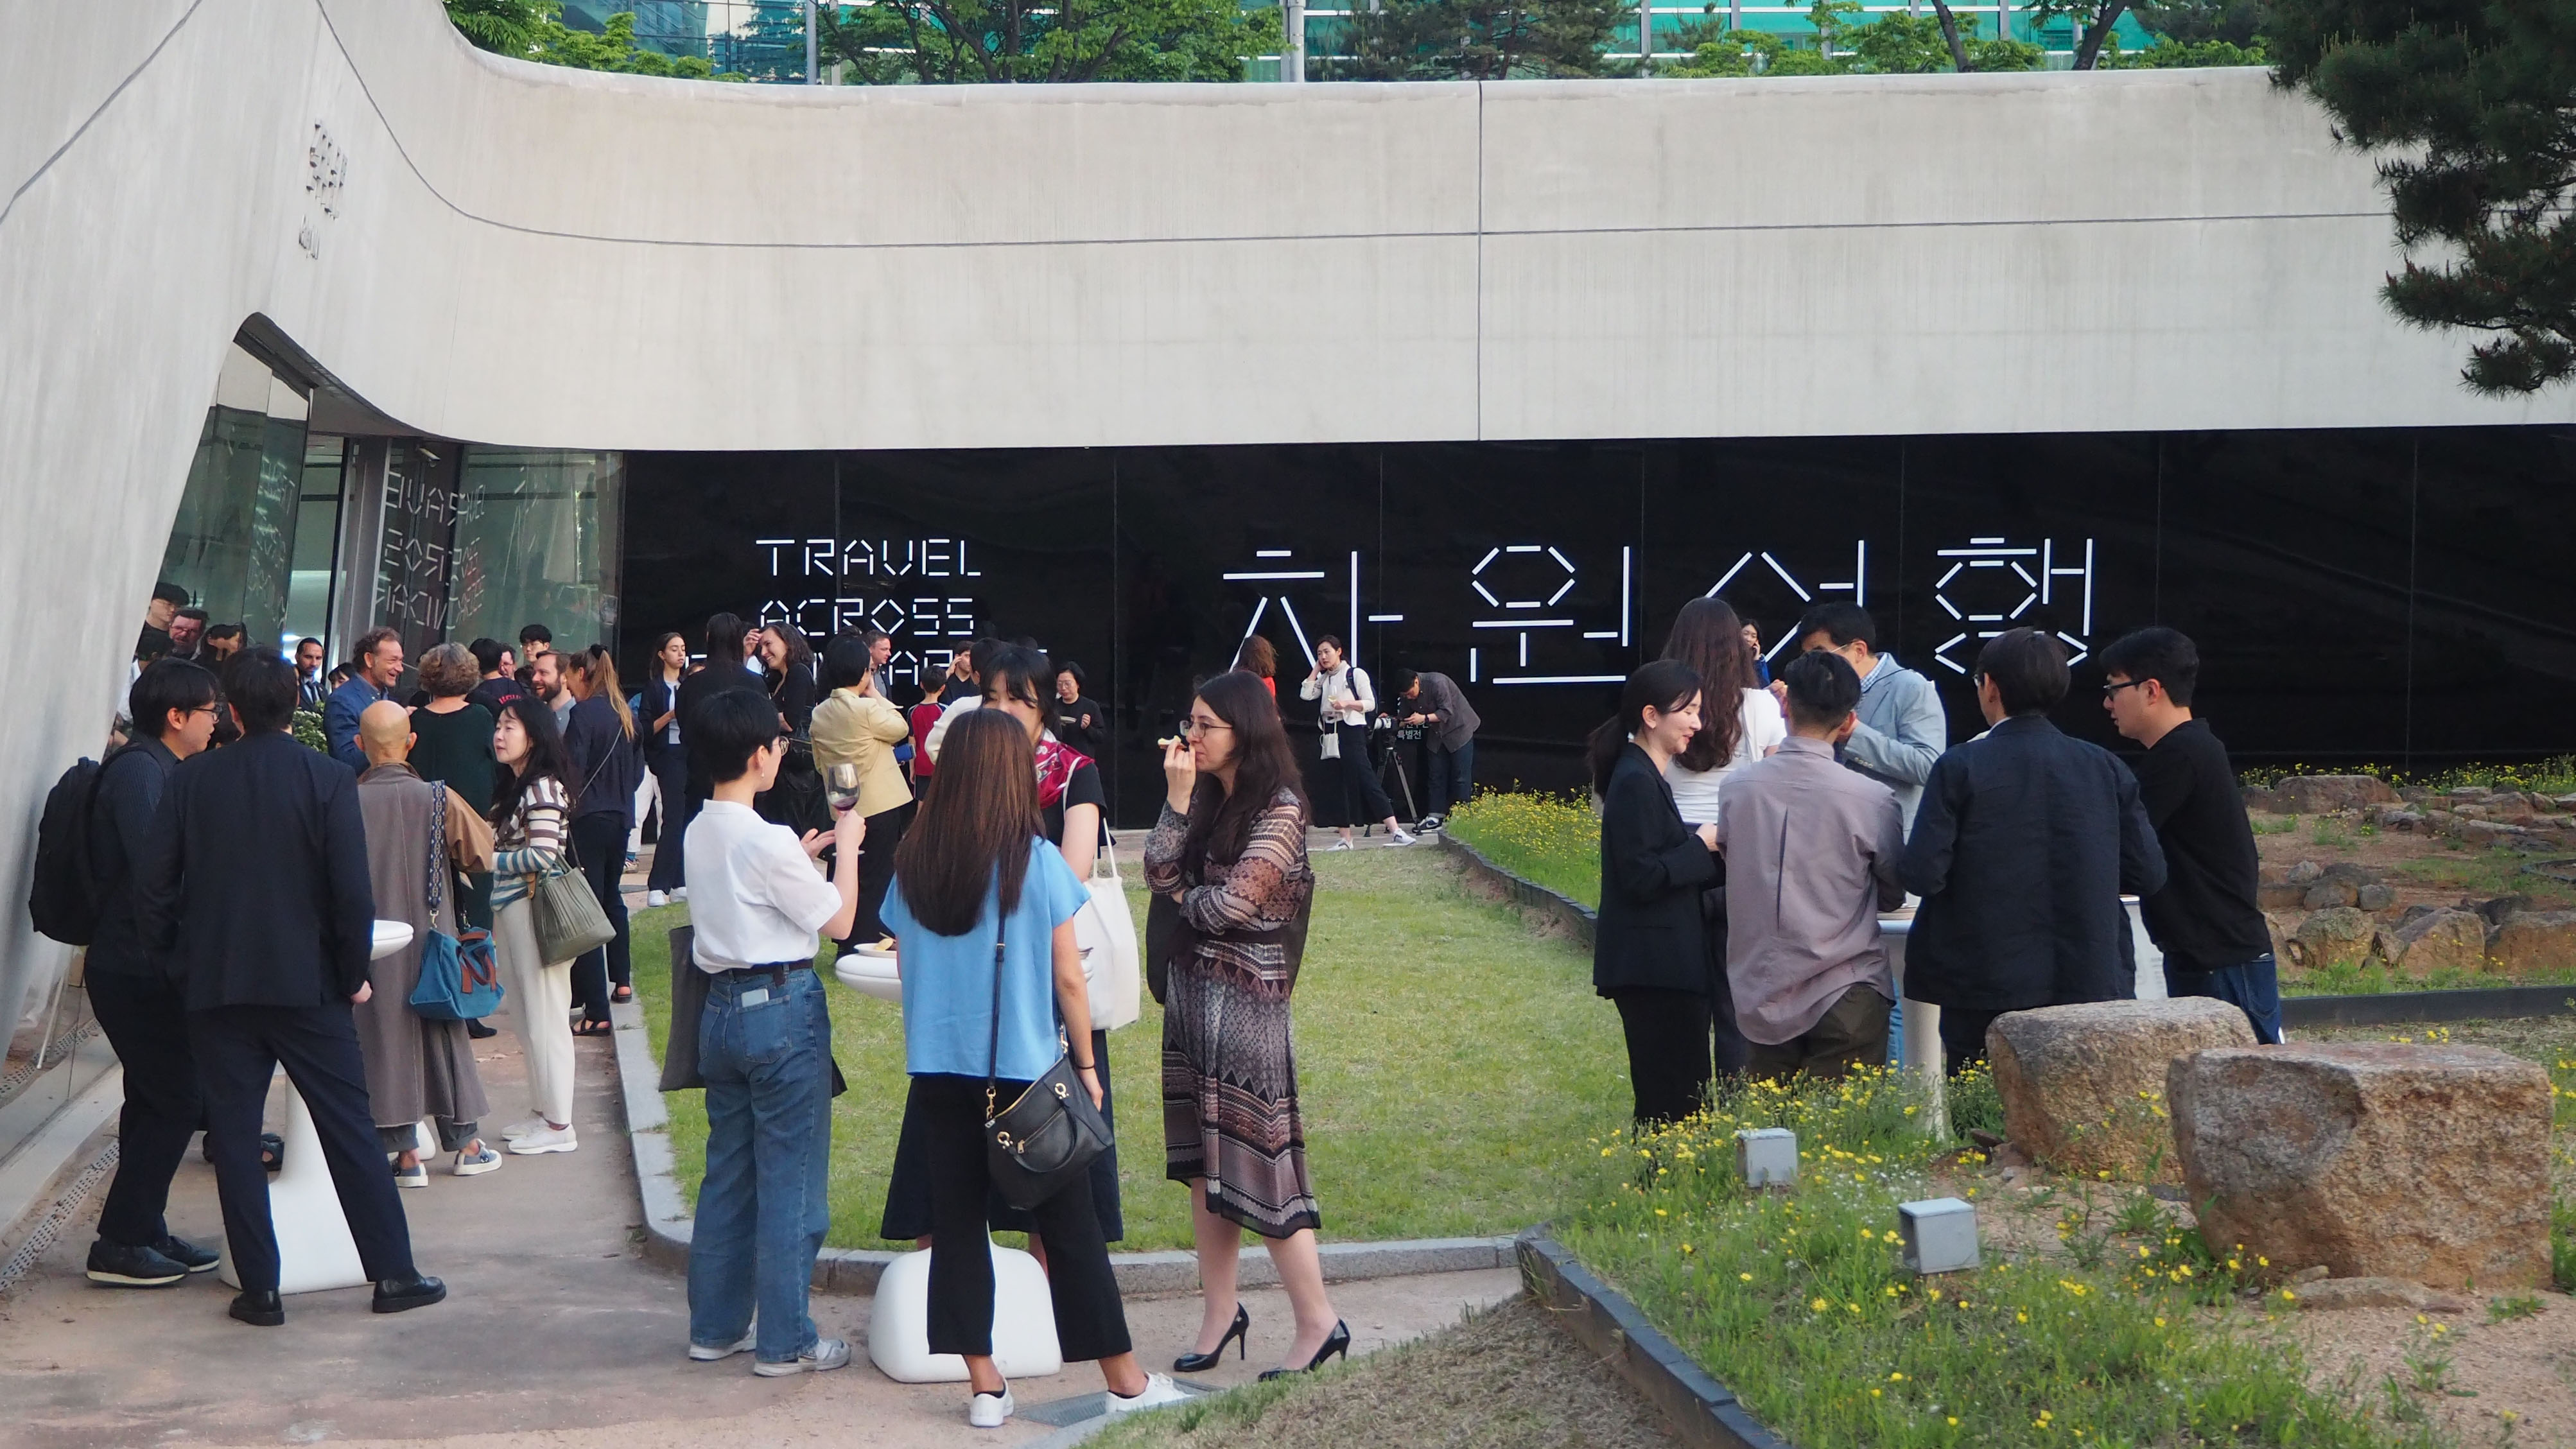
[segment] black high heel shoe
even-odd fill
[[[1248,1341],[1249,1317],[1247,1308],[1238,1301],[1237,1311],[1230,1327],[1211,1352],[1185,1354],[1174,1361],[1174,1371],[1182,1373],[1198,1373],[1212,1369],[1220,1362],[1223,1350],[1231,1341],[1239,1345],[1239,1359],[1248,1355]]]
[[[1345,1321],[1337,1320],[1336,1326],[1319,1348],[1313,1358],[1303,1370],[1282,1368],[1267,1369],[1258,1376],[1261,1380],[1266,1381],[1301,1372],[1310,1372],[1322,1366],[1331,1358],[1340,1355],[1347,1361],[1347,1352],[1351,1342],[1351,1336]]]

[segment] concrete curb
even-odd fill
[[[678,1187],[667,1129],[668,1117],[658,1086],[660,1069],[650,1053],[641,1000],[611,1006],[620,1093],[644,1217],[643,1257],[673,1272],[685,1272],[693,1215]],[[1327,1282],[1510,1267],[1514,1238],[1502,1237],[1321,1244],[1319,1254]],[[1123,1294],[1195,1292],[1198,1285],[1194,1253],[1179,1251],[1112,1253],[1113,1270]],[[825,1249],[818,1257],[812,1280],[815,1292],[871,1295],[884,1268],[901,1254],[883,1250]],[[1243,1256],[1239,1275],[1244,1286],[1269,1286],[1278,1280],[1267,1253]]]
[[[1535,911],[1565,928],[1586,950],[1593,946],[1596,911],[1553,889],[1534,883],[1490,862],[1472,846],[1444,831],[1441,837],[1441,848],[1464,861],[1470,875],[1505,892],[1517,905]]]
[[[1664,1414],[1684,1443],[1699,1449],[1790,1449],[1787,1444],[1756,1421],[1724,1386],[1717,1382],[1648,1322],[1636,1306],[1585,1268],[1563,1246],[1536,1229],[1516,1242],[1518,1261],[1527,1290],[1602,1362],[1616,1371]]]

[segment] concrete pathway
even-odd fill
[[[965,1427],[963,1385],[898,1386],[864,1362],[870,1299],[816,1297],[821,1330],[851,1339],[859,1361],[833,1374],[770,1381],[751,1376],[748,1354],[713,1366],[687,1363],[683,1280],[640,1261],[634,1245],[641,1222],[629,1154],[620,1132],[608,1043],[579,1042],[578,1153],[509,1159],[500,1173],[464,1180],[434,1169],[429,1189],[404,1193],[421,1268],[448,1280],[449,1302],[398,1316],[373,1316],[365,1288],[290,1298],[285,1328],[253,1329],[225,1316],[230,1293],[211,1273],[167,1291],[94,1289],[79,1276],[96,1221],[96,1197],[0,1308],[0,1446],[63,1449],[93,1446],[405,1443],[615,1449],[789,1445],[888,1446],[1031,1443],[1055,1431],[1029,1412],[1101,1389],[1089,1365],[1016,1386],[1024,1417],[999,1435]],[[1515,1272],[1500,1270],[1335,1285],[1360,1352],[1427,1333],[1519,1290]],[[1130,1299],[1128,1313],[1140,1354],[1156,1368],[1187,1348],[1199,1317],[1196,1297]],[[1282,1294],[1259,1289],[1246,1295],[1254,1320],[1253,1357],[1203,1377],[1217,1386],[1245,1381],[1284,1352],[1290,1315]],[[221,1241],[212,1170],[191,1153],[173,1191],[172,1230],[204,1244]],[[497,1127],[525,1115],[522,1055],[505,1022],[501,1036],[476,1044]]]

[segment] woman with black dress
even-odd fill
[[[977,666],[985,692],[980,708],[1009,714],[1023,725],[1033,743],[1042,828],[1078,881],[1088,882],[1097,856],[1106,799],[1097,763],[1050,736],[1040,682],[1048,673],[1044,654],[1022,646],[997,646],[978,652]],[[908,1112],[901,1134],[881,1230],[886,1238],[922,1238],[931,1232],[926,1150]],[[1092,1163],[1090,1174],[1095,1211],[1108,1243],[1124,1239],[1115,1142]],[[1095,994],[1089,1059],[1097,1062],[1105,1112],[1114,1123],[1114,1095],[1107,1052],[1108,1027],[1136,1019],[1132,1004],[1121,1014],[1104,1011]],[[993,1229],[1031,1232],[1031,1251],[1043,1264],[1047,1252],[1031,1215],[996,1198],[988,1207]]]
[[[814,654],[803,632],[789,625],[772,623],[759,630],[759,654],[766,668],[766,687],[773,701],[777,704],[789,730],[801,738],[807,735],[818,694]]]
[[[1711,1000],[1701,894],[1716,881],[1714,824],[1685,825],[1664,772],[1700,728],[1701,676],[1687,665],[1670,659],[1650,662],[1628,677],[1619,712],[1592,732],[1589,751],[1593,787],[1601,799],[1601,897],[1595,932],[1595,986],[1620,1012],[1629,1058],[1636,1121],[1659,1125],[1684,1118],[1703,1107],[1711,1075]]]
[[[668,905],[671,893],[685,882],[682,842],[687,822],[687,753],[679,726],[678,706],[679,688],[688,666],[688,648],[682,635],[668,631],[656,639],[641,697],[642,707],[639,720],[644,760],[654,779],[660,819],[655,857],[647,879],[647,907]]]
[[[466,646],[445,642],[425,652],[418,674],[429,701],[410,712],[415,741],[408,761],[423,780],[442,781],[479,815],[489,816],[495,783],[494,714],[467,698],[482,682],[482,671]],[[471,875],[457,903],[466,925],[488,931],[492,924],[490,872]]]

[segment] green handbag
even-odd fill
[[[531,893],[530,903],[541,962],[550,965],[570,961],[611,941],[615,933],[603,907],[586,876],[581,872],[576,854],[567,839],[560,868],[539,878]]]

